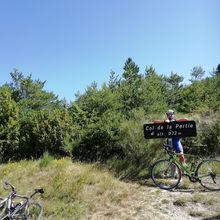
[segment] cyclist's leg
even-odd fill
[[[185,157],[182,151],[180,154],[179,152],[178,158],[179,156],[179,161],[184,164],[185,162]]]
[[[186,164],[185,155],[184,157],[183,147],[180,141],[178,142],[173,144],[173,148],[176,154],[178,154],[179,161],[183,164],[185,165]]]

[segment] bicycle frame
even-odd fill
[[[23,199],[26,201],[22,201],[18,204],[16,204],[14,210],[10,213],[10,217],[16,217],[20,215],[19,212],[20,210],[25,209],[25,212],[30,201],[30,198],[26,196],[23,196],[16,194],[15,193],[14,198],[17,198],[15,197]]]
[[[181,163],[177,157],[177,155],[175,154],[171,155],[170,156],[169,161],[172,162],[174,162],[180,169],[184,171],[184,175],[186,175],[190,177],[193,177],[195,175],[195,171],[191,171],[189,167]]]
[[[184,175],[189,177],[191,181],[193,178],[193,181],[200,181],[200,178],[207,176],[207,175],[198,176],[197,173],[198,168],[200,165],[204,160],[201,160],[197,165],[195,169],[196,170],[191,171],[189,166],[185,165],[180,162],[178,158],[178,154],[176,154],[173,152],[170,153],[166,148],[166,150],[170,158],[169,159],[170,162],[174,162],[183,172],[184,170]]]

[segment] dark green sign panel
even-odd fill
[[[195,121],[185,121],[179,122],[176,121],[172,122],[167,123],[167,122],[162,123],[158,123],[144,124],[144,136],[146,139],[161,138],[183,137],[190,137],[197,136],[196,125]]]

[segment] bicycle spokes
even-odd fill
[[[199,165],[198,170],[198,177],[200,181],[201,185],[210,190],[220,190],[220,160],[210,159],[205,161],[204,161]]]
[[[163,189],[172,189],[176,187],[179,183],[181,178],[181,172],[179,168],[175,163],[171,162],[168,160],[159,160],[161,161],[157,161],[152,167],[151,171],[151,175],[152,179],[157,186]]]

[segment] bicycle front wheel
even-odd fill
[[[220,161],[215,159],[209,159],[200,163],[197,170],[197,174],[200,181],[200,184],[207,189],[215,191],[216,190],[220,190]]]
[[[35,202],[30,202],[27,208],[26,213],[26,219],[29,220],[38,220],[42,217],[43,209],[41,205],[39,203]]]
[[[168,161],[170,160],[160,160],[156,162],[155,162],[152,167],[151,170],[151,177],[156,186],[160,187],[158,188],[169,190],[174,188],[177,187],[181,179],[181,173],[180,168],[173,162]]]

